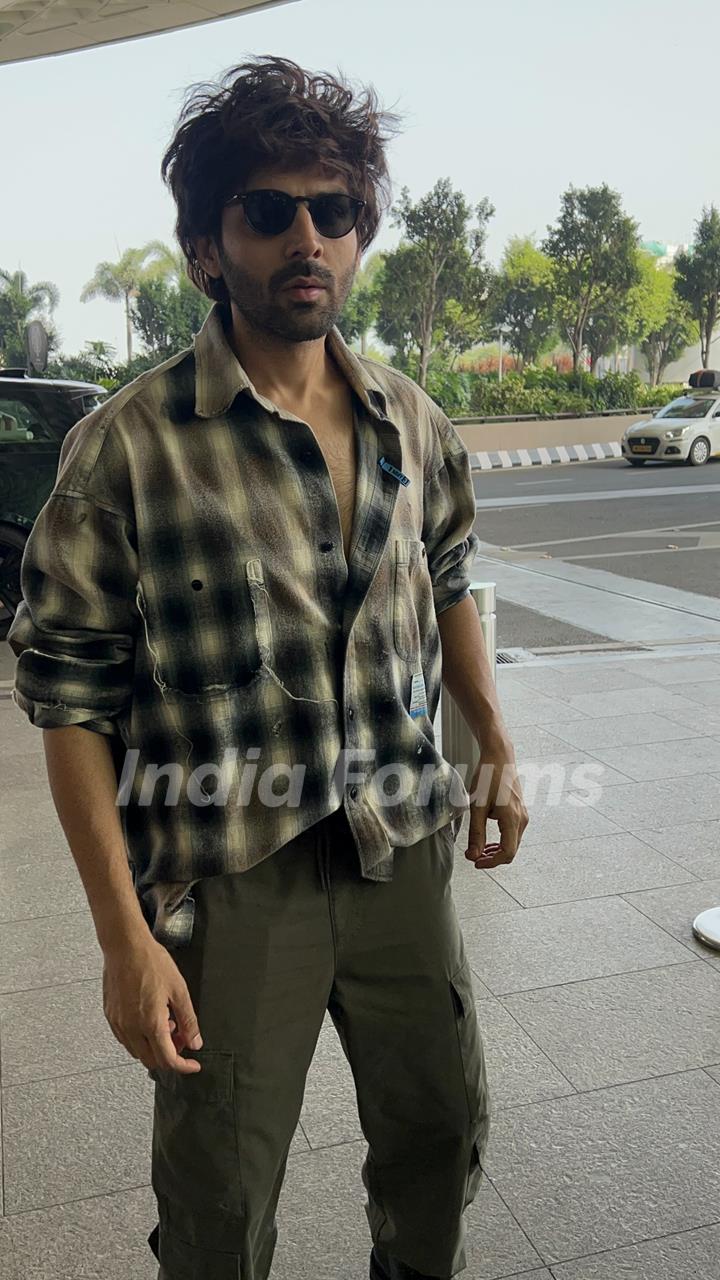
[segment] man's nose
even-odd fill
[[[316,257],[322,253],[322,241],[315,227],[308,208],[306,204],[298,204],[296,216],[288,233],[286,249],[287,257],[300,256],[309,258]]]

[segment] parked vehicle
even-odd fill
[[[640,466],[649,460],[674,462],[682,461],[694,466],[703,465],[713,456],[720,456],[720,372],[704,370],[691,376],[689,392],[678,397],[656,412],[652,418],[629,426],[625,432],[621,442],[622,454],[631,466]]]
[[[90,383],[30,377],[21,369],[0,369],[0,639],[5,638],[20,599],[20,565],[26,540],[37,515],[49,496],[55,483],[61,445],[66,434],[73,425],[96,407],[107,393],[103,387]]]

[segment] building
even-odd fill
[[[190,2],[174,3],[156,0],[82,0],[78,3],[61,0],[5,0],[0,6],[0,64],[18,62],[151,35],[235,16],[245,11],[256,10],[295,0],[202,0],[202,4]]]

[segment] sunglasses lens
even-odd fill
[[[311,214],[315,225],[320,234],[329,238],[339,238],[349,233],[355,225],[359,211],[358,203],[351,197],[343,194],[319,196],[310,202]]]
[[[247,195],[244,203],[245,215],[252,228],[261,234],[276,235],[286,230],[292,223],[296,210],[295,202],[286,193],[267,190],[258,190]]]

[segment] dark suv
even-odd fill
[[[36,517],[52,491],[56,478],[61,444],[70,428],[98,405],[107,394],[103,387],[89,383],[30,377],[19,369],[0,369],[0,639],[5,638],[20,599],[20,565],[25,542]]]

